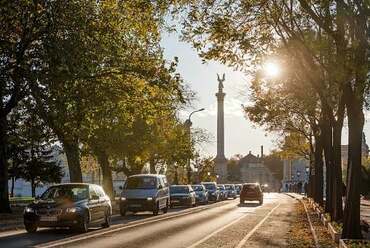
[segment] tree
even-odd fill
[[[296,1],[249,1],[247,5],[242,1],[203,1],[192,3],[187,9],[188,19],[184,20],[185,32],[185,40],[191,41],[204,59],[216,59],[222,62],[238,67],[248,64],[259,64],[262,57],[281,44],[285,46],[293,43],[297,49],[292,49],[292,56],[300,67],[306,69],[303,74],[320,99],[321,118],[320,125],[316,130],[321,137],[315,144],[319,145],[324,151],[328,174],[328,198],[326,204],[326,209],[331,212],[333,219],[340,219],[342,211],[341,194],[340,155],[340,139],[345,106],[347,110],[350,127],[349,141],[350,147],[351,175],[353,179],[359,176],[360,171],[361,137],[363,122],[363,116],[362,109],[367,86],[368,65],[367,60],[368,32],[366,17],[369,7],[369,3],[353,1],[330,1],[320,2],[300,0]],[[347,189],[347,202],[345,210],[343,237],[357,238],[361,236],[359,225],[359,184],[356,180]],[[318,42],[313,42],[313,38]]]
[[[45,8],[47,4],[46,1],[4,1],[0,8],[0,22],[3,24],[0,32],[0,95],[1,100],[0,109],[0,213],[11,212],[9,204],[8,193],[8,160],[9,156],[8,151],[8,127],[9,125],[8,116],[21,100],[27,95],[29,82],[37,73],[34,67],[38,57],[38,52],[41,46],[41,38],[45,33],[47,28],[46,21],[46,13]]]

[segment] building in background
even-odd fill
[[[309,161],[305,159],[295,159],[291,160],[284,160],[283,163],[284,168],[283,172],[282,189],[285,192],[292,191],[293,187],[300,186],[298,190],[301,192],[305,191],[304,190],[304,186],[308,183],[309,175]]]
[[[267,184],[270,190],[274,191],[278,191],[280,185],[279,181],[275,178],[271,172],[264,164],[262,152],[260,157],[259,155],[255,156],[250,151],[249,154],[245,156],[239,161],[240,173],[240,178],[241,182],[246,183],[252,183],[256,182],[262,185]]]

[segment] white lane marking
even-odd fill
[[[272,209],[256,226],[242,239],[236,247],[237,248],[241,248],[255,232],[267,219],[273,212],[276,209],[282,204],[280,203]]]
[[[193,248],[207,240],[216,234],[222,231],[232,225],[239,221],[243,218],[247,216],[249,214],[244,214],[228,224],[224,226],[219,229],[216,230],[202,239],[191,245],[186,248]]]
[[[178,212],[171,213],[172,215],[166,217],[153,219],[145,221],[141,220],[136,221],[126,224],[121,224],[125,226],[115,228],[110,230],[98,232],[83,234],[80,236],[63,239],[58,241],[54,241],[47,243],[34,246],[36,248],[48,248],[53,247],[60,246],[88,239],[116,232],[130,228],[157,222],[164,220],[170,219],[187,215],[200,212],[204,210],[211,209],[218,207],[225,207],[233,203],[233,201],[225,204],[208,205],[194,209],[188,209],[184,210],[184,212],[176,213]],[[186,210],[191,210],[187,212]]]

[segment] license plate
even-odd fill
[[[141,207],[141,204],[130,204],[130,207]]]
[[[57,221],[57,216],[41,216],[40,219],[40,221],[50,222],[54,222]]]
[[[173,203],[179,203],[179,200],[172,200]]]

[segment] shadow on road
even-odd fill
[[[240,203],[239,202],[238,207],[257,207],[261,205],[258,203],[252,202],[248,202],[250,203],[242,203],[244,204]]]

